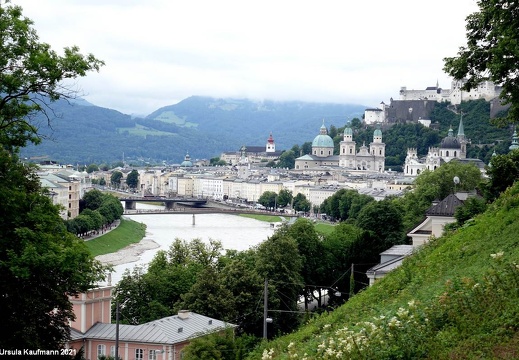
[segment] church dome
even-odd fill
[[[191,162],[189,154],[186,154],[184,161],[182,162],[180,166],[183,167],[193,167],[193,163]]]
[[[457,138],[453,136],[453,132],[452,127],[450,130],[449,128],[448,136],[443,139],[441,143],[440,147],[444,149],[457,149],[461,148],[461,145]]]
[[[344,130],[344,135],[353,135],[353,132],[351,128],[349,127],[345,127]]]
[[[327,130],[324,124],[324,122],[320,129],[320,134],[315,137],[312,143],[312,147],[329,147],[333,148],[334,147],[334,143],[332,138],[328,135],[327,134]]]
[[[382,137],[382,132],[381,130],[377,128],[374,132],[373,136],[376,137]]]

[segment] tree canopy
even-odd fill
[[[70,336],[69,322],[75,318],[69,297],[89,289],[104,276],[104,268],[93,258],[83,242],[67,230],[59,214],[59,208],[52,203],[46,190],[42,189],[34,168],[19,161],[18,155],[20,147],[40,141],[38,124],[33,122],[35,114],[45,112],[49,103],[59,99],[75,97],[75,91],[68,88],[63,81],[86,75],[87,71],[98,70],[103,63],[92,55],[82,55],[77,47],[65,48],[63,57],[50,49],[50,45],[40,42],[30,20],[23,16],[21,7],[5,3],[0,6],[0,145],[0,199],[3,205],[0,213],[0,311],[0,349],[59,349]]]
[[[0,216],[0,292],[0,331],[3,335],[0,339],[0,347],[4,348],[57,349],[69,335],[69,320],[75,318],[67,295],[73,295],[86,290],[103,277],[103,269],[99,262],[95,261],[82,241],[67,230],[59,214],[59,210],[40,187],[38,179],[31,168],[20,163],[17,158],[2,149],[0,153],[0,199],[3,204]]]
[[[506,103],[512,104],[508,117],[511,122],[515,122],[519,115],[519,85],[517,81],[517,75],[519,71],[519,55],[517,51],[519,20],[519,3],[503,0],[478,0],[479,11],[469,15],[466,19],[466,34],[467,44],[460,47],[457,56],[444,58],[444,70],[456,80],[466,79],[465,89],[474,89],[483,81],[489,80],[502,86],[501,98]]]
[[[91,54],[84,55],[79,52],[79,48],[75,46],[65,48],[63,57],[52,50],[48,44],[40,42],[31,20],[23,16],[21,7],[8,4],[0,7],[0,142],[6,148],[12,149],[25,146],[28,142],[39,143],[38,125],[30,122],[31,116],[38,112],[47,111],[49,102],[64,98],[73,98],[77,93],[63,85],[64,80],[85,76],[87,72],[94,70],[98,71],[104,63],[96,58]]]

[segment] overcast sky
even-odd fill
[[[85,98],[96,105],[115,109],[128,114],[148,114],[161,107],[174,104],[192,95],[259,99],[290,100],[359,104],[371,107],[398,97],[399,88],[406,85],[408,89],[421,89],[438,84],[443,88],[450,88],[450,78],[443,73],[443,58],[456,55],[459,47],[466,44],[465,17],[478,9],[475,0],[442,0],[430,1],[408,0],[325,0],[321,1],[293,0],[63,0],[12,0],[13,4],[22,6],[25,15],[33,20],[41,41],[49,44],[60,53],[65,46],[78,45],[83,53],[92,53],[107,63],[99,73],[90,73],[78,82]]]

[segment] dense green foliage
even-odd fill
[[[465,89],[476,89],[482,81],[489,80],[502,86],[501,98],[507,103],[512,104],[508,120],[514,124],[519,116],[519,86],[517,82],[517,73],[519,69],[519,55],[517,51],[517,45],[519,38],[516,30],[519,26],[518,4],[512,1],[500,0],[481,0],[477,2],[479,10],[468,16],[466,20],[466,36],[467,44],[460,47],[457,56],[445,58],[444,70],[456,80],[466,79]]]
[[[0,149],[0,199],[3,204],[0,216],[0,284],[0,309],[0,330],[3,335],[0,340],[0,347],[6,349],[58,349],[69,335],[69,320],[75,317],[67,295],[73,295],[86,290],[103,276],[101,265],[93,259],[83,242],[67,231],[59,214],[58,209],[40,187],[39,180],[31,168],[19,163],[18,158]]]
[[[60,83],[64,80],[86,75],[86,71],[97,70],[104,64],[92,55],[83,56],[77,47],[64,48],[64,57],[53,51],[48,44],[41,43],[36,32],[32,27],[33,22],[29,19],[24,17],[20,7],[8,5],[0,7],[0,142],[4,147],[12,150],[26,146],[28,142],[39,143],[41,134],[37,122],[31,122],[27,119],[38,113],[48,116],[46,112],[50,102],[65,97],[71,97],[75,95],[73,91],[68,90]]]
[[[98,70],[103,63],[91,55],[82,55],[77,47],[64,48],[64,56],[59,55],[46,44],[40,42],[30,20],[23,16],[21,8],[4,2],[0,7],[0,197],[2,204],[0,219],[0,327],[0,349],[55,350],[61,348],[70,337],[70,321],[75,318],[69,297],[85,291],[104,278],[105,269],[91,255],[83,242],[67,230],[59,214],[59,208],[52,204],[47,190],[42,189],[34,167],[20,163],[18,155],[20,147],[39,142],[42,135],[35,117],[37,113],[43,114],[43,119],[50,120],[46,117],[49,104],[61,98],[73,97],[75,93],[64,86],[63,81],[86,75],[87,71]]]
[[[491,162],[487,168],[487,172],[489,179],[484,189],[486,198],[489,200],[493,200],[498,197],[500,193],[513,184],[519,177],[519,150],[515,150],[507,154],[497,155],[491,158]]]
[[[312,319],[298,331],[265,344],[249,355],[248,359],[287,359],[291,358],[324,359],[341,358],[368,359],[449,359],[516,358],[519,315],[519,280],[517,236],[519,229],[519,186],[517,183],[468,226],[446,235],[430,243],[408,258],[402,265],[370,288],[355,296],[343,306],[331,312]]]
[[[126,183],[130,189],[136,189],[139,181],[139,176],[138,171],[134,169],[127,175]]]
[[[92,231],[103,231],[116,220],[120,219],[124,211],[121,203],[117,197],[111,194],[103,193],[96,188],[85,193],[84,197],[80,202],[80,214],[73,219],[67,221],[66,224],[68,231],[80,236],[85,235]]]

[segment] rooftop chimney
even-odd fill
[[[183,320],[188,319],[190,315],[190,311],[188,310],[180,310],[178,313],[178,315],[179,319]]]

